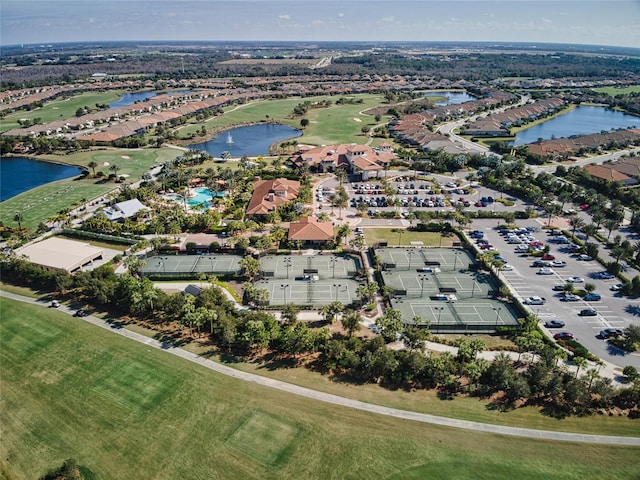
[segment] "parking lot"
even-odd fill
[[[604,268],[595,260],[579,259],[577,254],[571,252],[568,243],[549,243],[553,237],[544,230],[539,220],[532,219],[517,222],[521,228],[531,227],[530,238],[526,238],[526,244],[537,241],[550,245],[549,256],[544,267],[536,258],[522,251],[518,252],[520,243],[509,243],[509,237],[502,235],[495,229],[496,220],[474,220],[473,228],[482,231],[489,246],[486,250],[501,255],[509,266],[499,273],[522,301],[532,297],[544,298],[544,303],[533,302],[527,307],[544,322],[558,319],[566,324],[561,330],[573,333],[579,341],[595,354],[618,365],[633,365],[640,368],[640,356],[627,354],[609,347],[607,342],[597,337],[598,333],[605,328],[624,329],[632,320],[640,318],[640,301],[618,296],[611,288],[621,281],[616,278],[601,278]],[[571,279],[576,289],[584,289],[586,282],[596,285],[594,300],[586,300],[579,296],[566,298],[562,289]],[[588,309],[595,309],[595,315],[585,314]],[[555,329],[550,331],[551,334],[557,333]]]

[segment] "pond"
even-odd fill
[[[33,159],[20,157],[8,157],[0,159],[0,201],[4,201],[17,195],[42,185],[55,181],[74,177],[83,172],[79,167],[39,161]]]
[[[521,131],[517,134],[515,140],[512,144],[517,146],[536,142],[540,137],[544,140],[555,138],[568,137],[576,135],[585,135],[623,128],[640,127],[640,117],[627,114],[607,108],[598,106],[580,106],[566,113]]]
[[[425,96],[432,96],[445,97],[448,99],[443,101],[435,103],[440,106],[452,105],[456,105],[471,101],[476,100],[476,98],[470,95],[465,92],[451,91],[427,91],[429,92],[424,92]]]
[[[272,144],[289,138],[299,137],[302,132],[289,126],[276,124],[260,124],[251,126],[241,127],[234,128],[225,132],[221,133],[207,142],[189,145],[187,148],[205,151],[215,157],[221,157],[222,152],[229,152],[232,157],[241,157],[245,155],[251,157],[263,155],[269,155],[269,149]]]
[[[109,107],[112,108],[122,107],[131,105],[139,101],[143,101],[147,99],[152,98],[158,95],[186,94],[190,92],[190,90],[180,90],[176,91],[160,92],[155,91],[151,91],[129,92],[124,94],[119,100],[109,103]]]

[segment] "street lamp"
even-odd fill
[[[497,329],[499,318],[500,312],[502,309],[502,307],[493,307],[493,310],[496,311],[496,316],[495,325],[497,331]]]
[[[421,292],[420,297],[423,297],[424,289],[424,283],[428,278],[428,276],[424,275],[422,275],[418,277],[421,282]]]
[[[399,236],[398,245],[399,247],[401,243],[401,239],[402,233],[405,232],[401,229],[398,229]]]
[[[461,251],[456,249],[454,257],[454,261],[453,270],[455,270],[456,269],[458,257],[461,253]]]
[[[336,290],[336,294],[335,299],[337,302],[339,299],[339,288],[342,287],[342,284],[333,284],[333,288],[334,286]]]
[[[439,334],[440,325],[440,321],[442,312],[444,309],[444,307],[433,307],[438,311],[437,326],[437,330]]]
[[[330,256],[330,261],[332,269],[332,278],[335,278],[335,267],[339,260],[337,257],[333,256],[331,258]]]
[[[286,277],[288,280],[289,276],[289,270],[291,266],[292,261],[290,257],[286,257],[283,261],[286,269]]]
[[[283,290],[283,302],[286,306],[287,300],[286,293],[286,289],[290,286],[287,284],[281,284],[280,286]]]
[[[411,249],[407,249],[409,250],[406,250],[409,261],[408,269],[411,270],[412,262],[412,257],[417,253],[416,250]]]

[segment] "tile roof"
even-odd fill
[[[282,178],[271,180],[259,180],[254,182],[254,191],[249,203],[246,211],[247,215],[264,215],[274,211],[277,207],[297,198],[300,188],[300,182]]]
[[[319,222],[313,217],[303,217],[299,221],[290,223],[288,238],[289,240],[310,241],[326,241],[331,240],[334,238],[332,222]]]

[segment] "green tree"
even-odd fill
[[[21,224],[24,219],[23,214],[18,212],[14,215],[13,220],[18,223],[18,227],[20,231],[22,229]]]
[[[243,270],[245,275],[249,278],[251,282],[253,282],[260,269],[260,264],[259,260],[250,255],[247,255],[242,258],[239,263]]]
[[[341,322],[344,329],[347,330],[348,336],[352,337],[354,332],[360,331],[361,327],[361,314],[357,311],[353,310],[344,315],[341,318]]]
[[[94,178],[96,174],[95,169],[98,165],[95,161],[91,160],[87,165],[92,171],[92,175]]]
[[[382,316],[376,320],[376,324],[380,330],[382,337],[388,342],[395,340],[397,335],[401,332],[403,328],[401,320],[402,314],[400,310],[391,308],[387,308]]]

